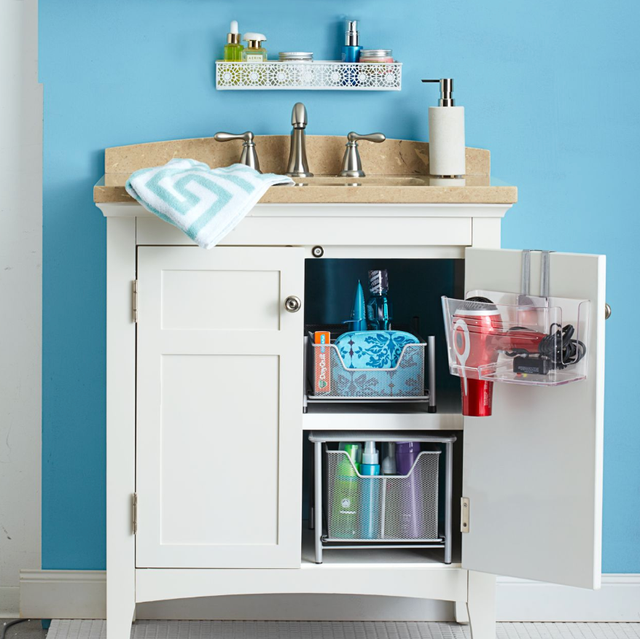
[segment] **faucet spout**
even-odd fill
[[[307,113],[306,108],[304,104],[299,102],[295,104],[292,111],[292,115],[291,122],[293,127],[302,129],[306,128],[307,122]]]
[[[303,103],[296,103],[293,108],[291,118],[293,129],[291,135],[291,141],[289,161],[288,162],[287,175],[293,177],[312,177],[313,173],[310,172],[306,155],[306,146],[305,129],[307,125],[307,112]]]

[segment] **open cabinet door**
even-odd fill
[[[463,495],[469,499],[469,531],[462,535],[462,566],[467,569],[496,574],[588,588],[600,588],[601,552],[604,373],[605,256],[552,253],[550,259],[550,296],[590,300],[589,358],[586,379],[561,386],[548,387],[494,383],[493,412],[491,417],[464,417],[464,462]],[[465,289],[520,293],[522,251],[467,249],[465,266]],[[531,295],[539,295],[541,254],[532,252],[531,271]]]

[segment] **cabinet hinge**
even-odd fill
[[[135,323],[138,319],[138,281],[134,280],[132,283],[132,321]]]
[[[134,536],[137,532],[138,525],[137,502],[137,494],[133,493],[132,496],[132,529]]]
[[[470,502],[469,498],[461,497],[461,533],[469,533],[469,518]]]

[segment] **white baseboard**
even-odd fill
[[[379,597],[361,597],[293,595],[276,595],[204,598],[139,604],[137,611],[139,619],[295,620],[360,620],[453,621],[453,604],[445,602]],[[605,574],[602,579],[602,590],[593,591],[499,577],[497,587],[497,621],[549,621],[640,622],[640,574]],[[106,574],[101,571],[48,571],[26,570],[21,572],[20,601],[20,615],[37,618],[105,619]]]
[[[22,570],[20,574],[20,616],[25,618],[48,619],[62,618],[79,619],[104,619],[106,608],[106,573],[102,571]]]
[[[497,591],[497,620],[502,621],[611,622],[640,622],[640,574],[603,574],[602,579],[602,586],[600,590],[590,590],[508,578],[498,578]]]
[[[14,618],[18,617],[19,603],[19,594],[20,590],[18,586],[0,586],[0,618]]]

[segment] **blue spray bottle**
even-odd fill
[[[371,478],[362,480],[360,519],[360,536],[364,539],[379,539],[381,534],[380,522],[381,480],[372,478],[380,475],[379,454],[374,441],[366,441],[360,468],[360,475]]]

